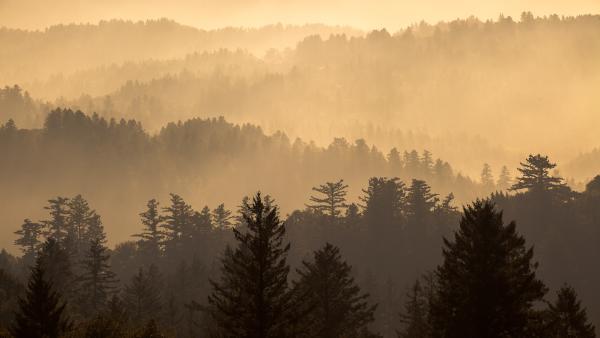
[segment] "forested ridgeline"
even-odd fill
[[[202,204],[216,205],[224,202],[229,206],[237,205],[240,196],[249,194],[258,186],[278,197],[279,204],[286,213],[303,204],[311,186],[343,177],[349,186],[349,198],[356,202],[369,178],[375,176],[398,177],[408,184],[413,178],[425,180],[438,193],[445,196],[452,192],[460,204],[509,187],[512,176],[508,170],[484,165],[481,178],[474,180],[455,171],[447,161],[435,158],[429,151],[397,148],[386,151],[380,150],[361,139],[351,142],[341,138],[335,139],[325,148],[298,139],[290,141],[284,133],[266,135],[258,126],[230,124],[223,119],[195,119],[166,125],[155,135],[147,134],[136,120],[110,120],[76,111],[57,109],[47,115],[42,129],[21,129],[10,120],[0,128],[0,155],[3,159],[0,180],[4,192],[2,221],[14,225],[39,202],[53,195],[72,196],[81,193],[94,203],[106,220],[114,240],[119,241],[125,239],[136,220],[131,210],[138,210],[148,198],[166,198],[169,192],[176,191],[195,205]],[[9,244],[6,234],[11,230],[4,226],[3,246]]]
[[[555,165],[545,156],[531,155],[523,162],[508,194],[494,194],[487,200],[477,200],[459,212],[450,196],[442,199],[422,180],[402,181],[396,178],[371,177],[357,204],[348,200],[348,187],[342,179],[317,185],[305,198],[305,206],[281,220],[274,198],[259,193],[243,200],[235,213],[221,205],[214,208],[193,206],[176,193],[163,202],[151,198],[144,207],[129,212],[140,215],[130,240],[109,249],[101,215],[81,195],[51,198],[43,209],[46,216],[26,219],[15,233],[22,254],[19,258],[4,252],[0,256],[2,299],[2,325],[19,337],[38,337],[30,331],[37,322],[48,320],[56,325],[44,329],[46,334],[69,332],[70,336],[99,337],[153,337],[161,335],[184,337],[378,337],[506,337],[595,337],[592,322],[597,322],[599,306],[597,262],[599,230],[600,176],[589,182],[584,193],[572,192],[562,179],[550,174]]]
[[[262,55],[267,50],[273,48],[283,49],[294,46],[297,42],[309,35],[321,35],[326,37],[332,34],[346,34],[350,36],[361,34],[359,30],[348,27],[337,27],[318,24],[295,25],[273,24],[257,28],[227,27],[209,30],[199,29],[162,18],[157,20],[136,21],[116,20],[101,21],[96,24],[63,24],[51,26],[43,30],[25,30],[0,27],[0,44],[4,47],[0,55],[0,83],[9,83],[30,84],[40,81],[45,81],[51,78],[60,84],[61,78],[83,70],[153,60],[182,59],[188,54],[225,49],[235,50],[239,49]],[[149,62],[148,68],[152,69],[153,62]]]
[[[29,92],[38,107],[49,101],[52,107],[71,107],[106,117],[136,119],[152,132],[157,131],[170,121],[195,117],[224,116],[229,122],[258,124],[270,133],[282,129],[293,138],[297,136],[326,145],[333,137],[364,138],[381,147],[392,148],[402,139],[416,149],[426,148],[450,161],[472,169],[481,167],[480,158],[497,168],[506,163],[515,163],[531,150],[522,148],[524,144],[561,160],[562,164],[596,145],[597,108],[600,104],[594,90],[600,86],[600,75],[596,60],[600,59],[600,17],[591,15],[572,17],[537,17],[524,12],[519,20],[501,16],[497,20],[486,21],[470,18],[435,24],[420,23],[397,32],[378,30],[361,35],[345,34],[341,31],[299,37],[293,49],[273,49],[264,55],[233,49],[191,49],[189,54],[166,60],[161,57],[125,56],[123,62],[111,61],[98,66],[86,57],[60,59],[66,63],[63,76],[41,77],[38,82],[7,80],[3,83],[12,87],[15,83]],[[134,24],[114,22],[95,26],[66,26],[43,32],[22,34],[42,35],[73,36],[83,39],[89,35],[101,41],[123,43],[120,39],[100,38],[114,31],[109,27],[139,27]],[[37,110],[39,119],[3,106],[0,99],[0,119],[13,118],[20,127],[41,127],[46,109]],[[590,179],[599,167],[578,168],[564,175]],[[39,58],[46,68],[47,60],[26,45],[16,60],[25,60],[24,54]],[[142,53],[169,51],[168,44],[158,48],[152,45],[138,50]],[[156,22],[139,25],[141,32],[156,26],[177,24]],[[14,67],[7,61],[7,67],[35,72],[39,67]],[[123,49],[105,47],[99,55]],[[412,141],[408,131],[421,132]],[[84,52],[95,51],[94,42],[90,48],[81,48]],[[175,28],[170,34],[187,36]],[[138,61],[125,63],[128,57]],[[51,45],[60,48],[61,42]]]

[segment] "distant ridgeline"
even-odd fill
[[[280,219],[277,195],[256,193],[242,199],[235,214],[221,203],[210,209],[204,200],[195,207],[175,192],[162,201],[152,198],[121,211],[136,216],[125,231],[134,236],[110,249],[106,241],[115,231],[97,208],[80,194],[50,198],[45,205],[31,204],[23,222],[15,223],[15,243],[23,254],[17,257],[2,250],[0,257],[0,332],[10,331],[14,337],[91,337],[109,329],[113,337],[318,337],[324,332],[334,338],[359,337],[596,337],[593,322],[600,320],[600,273],[596,270],[600,232],[600,175],[590,182],[583,193],[575,193],[550,171],[556,166],[544,155],[531,155],[523,161],[507,193],[494,193],[487,199],[475,201],[458,211],[450,195],[442,199],[424,180],[414,179],[406,183],[396,178],[370,177],[357,202],[350,201],[345,180],[323,181],[302,194],[298,209]],[[299,160],[321,162],[325,153],[350,168],[365,159],[353,161],[354,156],[380,156],[358,146],[346,146],[346,152],[304,146],[290,155],[282,135],[267,137],[254,126],[233,126],[220,119],[190,121],[165,127],[159,136],[149,137],[135,121],[109,122],[64,109],[51,112],[43,130],[21,130],[7,123],[0,130],[2,159],[26,155],[34,149],[50,151],[49,158],[26,163],[48,163],[37,170],[51,170],[48,181],[64,170],[72,176],[83,168],[87,179],[99,179],[94,166],[117,175],[139,160],[155,171],[159,163],[175,161],[180,170],[196,171],[183,159],[161,155],[176,151],[192,162],[196,156],[205,158],[209,148],[220,158],[235,154],[243,158],[236,171],[239,175],[259,166],[250,185],[265,186],[265,180],[288,179],[290,188],[298,178],[279,156],[301,156]],[[64,154],[104,156],[74,170],[68,156],[58,157],[57,145]],[[18,165],[32,178],[36,177],[24,162],[11,162],[9,176],[29,193],[34,186],[16,179]],[[157,171],[144,183],[161,185],[156,178],[173,174]],[[281,166],[289,175],[267,171],[274,166]],[[222,190],[233,183],[219,178]],[[6,199],[13,198],[13,191],[3,191]],[[11,154],[5,153],[8,144],[16,150]],[[130,199],[136,197],[129,191],[122,191]],[[42,210],[41,217],[32,217],[36,210]],[[27,151],[16,149],[29,143]]]

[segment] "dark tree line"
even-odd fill
[[[86,337],[208,336],[225,337],[393,337],[498,337],[514,336],[567,337],[595,337],[594,328],[573,287],[563,285],[567,281],[586,295],[591,291],[580,285],[582,278],[593,278],[593,274],[551,274],[564,268],[554,266],[547,246],[533,248],[524,241],[539,230],[527,223],[541,216],[534,206],[579,210],[581,219],[595,225],[598,179],[591,181],[584,193],[575,193],[549,172],[554,165],[545,156],[537,155],[527,158],[512,189],[521,191],[513,195],[495,194],[490,199],[478,200],[458,213],[452,202],[452,195],[440,198],[425,181],[415,179],[407,185],[397,178],[371,177],[358,205],[345,199],[348,186],[341,180],[316,186],[305,209],[295,211],[282,221],[273,199],[268,196],[243,199],[236,218],[222,205],[197,211],[180,196],[173,193],[164,208],[153,198],[139,215],[142,230],[129,241],[108,249],[101,219],[82,196],[52,198],[46,208],[49,217],[36,222],[27,219],[15,234],[23,255],[17,259],[0,254],[0,288],[7,296],[0,298],[0,310],[7,315],[0,324],[19,338],[22,329],[53,315],[58,326],[41,328],[49,336],[72,335]],[[519,233],[514,222],[504,224],[501,206],[525,202],[530,207],[519,222]],[[545,245],[557,245],[558,238],[547,235]],[[589,248],[582,246],[565,259],[580,258],[578,250]],[[549,296],[548,289],[558,290],[556,301]],[[569,230],[580,236],[579,224]],[[585,305],[596,304],[584,295]],[[400,294],[413,284],[406,296]]]

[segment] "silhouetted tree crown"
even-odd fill
[[[316,187],[313,187],[312,190],[320,194],[320,195],[310,197],[311,204],[307,205],[312,209],[329,216],[334,219],[340,216],[343,210],[347,207],[346,202],[346,197],[348,185],[345,184],[341,178],[338,182],[327,182]]]
[[[544,192],[564,187],[561,177],[551,177],[550,170],[555,168],[556,164],[549,161],[548,157],[539,154],[535,155],[529,155],[525,163],[521,162],[521,167],[517,169],[521,174],[509,190],[519,190],[526,189],[533,192]]]
[[[294,283],[294,294],[296,298],[296,306],[300,308],[301,316],[299,327],[301,337],[329,338],[360,337],[368,331],[368,325],[373,322],[376,305],[371,305],[368,301],[369,295],[361,292],[352,275],[351,266],[343,261],[338,248],[328,243],[324,247],[314,253],[313,261],[302,261],[302,268],[298,269],[299,280]]]
[[[16,338],[57,338],[61,337],[70,329],[72,325],[65,312],[66,305],[61,299],[60,295],[55,291],[51,283],[46,278],[42,263],[39,258],[32,269],[25,298],[21,299],[19,303],[19,309],[16,315],[15,322],[11,329],[12,336]]]
[[[565,285],[558,290],[557,294],[557,298],[555,302],[549,305],[548,316],[548,321],[549,329],[548,336],[554,338],[592,338],[596,337],[595,332],[595,327],[588,322],[586,309],[581,307],[581,302],[578,298],[573,288]]]
[[[219,281],[211,281],[213,290],[208,299],[210,314],[215,323],[225,336],[232,337],[266,338],[271,337],[286,337],[287,324],[291,321],[289,316],[291,299],[287,284],[289,269],[286,260],[290,246],[284,243],[285,227],[279,219],[277,207],[265,202],[258,192],[249,206],[246,201],[243,209],[248,210],[243,215],[245,229],[233,229],[237,245],[235,249],[227,249],[222,260],[221,277]]]
[[[546,287],[535,275],[537,263],[532,262],[534,249],[525,247],[525,239],[516,233],[516,226],[514,222],[504,225],[501,212],[496,211],[493,203],[488,200],[479,200],[463,209],[463,216],[453,241],[444,239],[443,257],[445,262],[437,268],[438,289],[431,305],[431,316],[432,332],[434,337],[523,337],[531,334],[529,326],[534,304],[542,299],[546,292]]]

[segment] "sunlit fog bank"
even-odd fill
[[[501,15],[492,21],[483,21],[473,17],[430,25],[423,22],[398,31],[378,30],[363,32],[352,28],[321,25],[295,26],[277,25],[254,29],[233,29],[202,31],[167,20],[140,22],[111,21],[95,25],[57,26],[43,32],[32,32],[3,29],[0,36],[8,47],[3,50],[0,77],[8,86],[19,85],[27,103],[10,103],[0,114],[3,120],[12,117],[20,127],[41,127],[46,112],[52,107],[68,107],[107,117],[136,119],[152,134],[169,122],[197,117],[224,117],[231,122],[256,124],[269,134],[282,130],[290,139],[300,138],[326,147],[335,137],[344,137],[351,141],[363,138],[385,152],[395,146],[400,149],[427,149],[453,162],[461,172],[477,176],[484,161],[498,167],[503,165],[516,166],[521,158],[532,151],[550,154],[564,164],[598,146],[596,127],[599,123],[600,97],[594,94],[600,86],[600,17],[591,15],[572,17],[551,16],[537,17],[530,13],[523,13],[515,18]],[[582,180],[589,179],[591,171],[580,167],[564,174]]]

